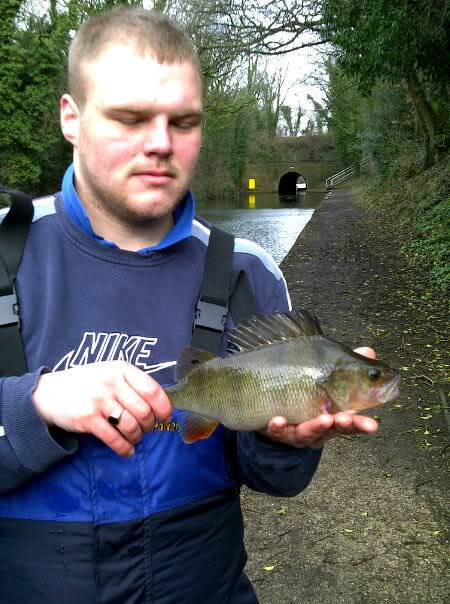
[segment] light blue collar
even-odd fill
[[[115,243],[108,241],[95,233],[90,222],[86,212],[75,190],[73,182],[74,170],[73,164],[71,164],[66,171],[62,184],[62,195],[64,207],[74,224],[91,237],[103,245],[116,248],[118,247]],[[191,235],[192,227],[195,211],[195,201],[192,192],[188,191],[181,203],[173,212],[174,225],[161,242],[154,246],[141,249],[136,253],[145,254],[154,251],[166,248],[187,238]]]

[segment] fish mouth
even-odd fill
[[[379,401],[384,403],[393,401],[398,397],[400,393],[399,389],[399,385],[401,381],[401,375],[396,375],[392,380],[381,389],[378,397],[377,397]]]

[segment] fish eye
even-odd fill
[[[374,381],[378,379],[381,375],[381,371],[379,369],[375,368],[370,368],[368,372],[368,375],[369,379]]]

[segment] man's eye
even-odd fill
[[[198,125],[197,122],[187,121],[178,121],[173,123],[173,124],[177,129],[182,130],[190,130],[194,128]]]
[[[177,122],[173,125],[178,129],[183,130],[187,130],[191,128],[192,126],[191,124],[182,122]]]
[[[120,123],[120,124],[132,126],[141,123],[143,120],[141,118],[133,117],[135,118],[129,117],[131,118],[122,117],[118,117],[120,118],[116,118],[116,121]]]

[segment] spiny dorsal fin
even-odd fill
[[[193,347],[185,347],[183,350],[177,363],[175,371],[175,377],[177,382],[184,378],[189,372],[205,362],[216,358],[216,355],[210,352]]]
[[[228,353],[242,352],[255,349],[277,342],[281,342],[300,337],[305,337],[323,334],[318,320],[315,315],[304,309],[300,308],[286,313],[278,313],[270,315],[262,315],[254,317],[248,321],[242,323],[233,329],[229,336],[228,343]]]

